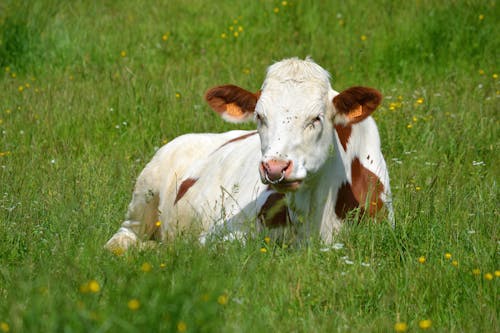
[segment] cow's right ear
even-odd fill
[[[205,99],[211,108],[219,114],[227,121],[235,123],[245,122],[252,119],[256,104],[260,95],[260,91],[256,93],[253,93],[234,85],[224,85],[215,87],[208,90],[205,95]]]

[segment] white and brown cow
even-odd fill
[[[269,227],[291,224],[301,239],[318,234],[324,242],[329,243],[350,211],[354,210],[374,216],[385,207],[389,221],[393,222],[388,172],[380,147],[380,140],[377,128],[371,114],[381,102],[381,94],[372,88],[353,87],[339,93],[331,88],[328,72],[308,58],[304,60],[293,58],[278,62],[269,67],[260,92],[253,93],[233,85],[218,86],[209,90],[205,96],[209,105],[225,119],[232,122],[240,122],[253,119],[257,122],[257,131],[235,131],[219,134],[193,134],[182,136],[163,147],[146,167],[139,177],[126,221],[106,245],[110,249],[125,249],[130,245],[156,234],[160,240],[187,229],[200,231],[201,237],[224,230],[234,233],[248,233],[252,220]],[[156,228],[156,220],[162,224]]]

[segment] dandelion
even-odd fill
[[[236,39],[239,35],[238,31],[235,31],[233,34],[233,35]]]
[[[418,258],[418,262],[421,264],[423,264],[427,261],[426,260],[425,256],[421,256]]]
[[[239,32],[243,32],[243,30],[244,30],[242,26],[238,26],[238,30]]]
[[[167,41],[169,38],[169,33],[164,34],[162,35],[162,39],[163,41]]]
[[[270,243],[270,237],[268,236],[267,235],[264,239],[265,243],[268,244]]]
[[[165,263],[161,263],[159,266],[160,268],[165,269],[166,268],[166,264]]]
[[[480,275],[481,272],[480,269],[476,268],[472,270],[472,274],[478,276],[476,275]]]
[[[16,73],[12,73],[11,76],[12,78],[16,78],[17,76],[17,74]]]
[[[90,292],[93,293],[98,293],[100,291],[100,287],[99,283],[95,280],[92,280],[88,282],[88,287]]]
[[[182,98],[181,97],[181,94],[178,92],[175,93],[175,98],[178,99]]]
[[[498,74],[494,73],[492,76],[493,79],[498,79]]]
[[[177,331],[180,332],[186,332],[187,328],[187,326],[185,322],[183,321],[179,321],[177,325]]]
[[[366,41],[367,40],[367,36],[365,35],[361,35],[360,37],[361,41]]]
[[[155,221],[155,226],[158,227],[162,226],[161,225],[161,221],[157,221],[156,223]],[[165,143],[166,145],[166,142]]]
[[[8,155],[10,155],[10,151],[6,151],[4,152],[0,152],[0,157],[10,156]]]
[[[23,86],[19,86],[18,89],[18,90],[21,94],[24,90],[24,87]]]
[[[485,75],[485,74],[484,70],[481,69],[478,71],[479,75]]]
[[[408,325],[404,322],[397,322],[394,326],[394,330],[397,332],[406,332],[408,328]]]
[[[287,6],[288,2],[287,4],[287,1],[282,1],[281,4],[283,6]]]
[[[419,323],[419,327],[424,330],[429,329],[432,325],[432,324],[431,320],[427,319],[425,320],[421,320]]]
[[[485,279],[491,281],[493,278],[493,274],[491,273],[486,273],[484,276]]]
[[[415,190],[418,191],[420,191],[422,188],[419,186],[415,186]]]
[[[452,258],[452,257],[451,253],[445,253],[444,257],[448,260]]]
[[[424,98],[421,97],[417,99],[416,102],[418,104],[423,104],[424,102]]]
[[[226,39],[227,38],[227,34],[226,33],[222,33],[221,36],[222,39]]]
[[[500,277],[500,270],[496,270],[494,273],[495,277],[498,278]]]
[[[143,263],[141,267],[141,271],[145,272],[146,273],[151,271],[152,269],[152,265],[150,263],[146,262],[144,263]]]
[[[267,253],[267,249],[264,247],[263,246],[260,250],[261,253]]]
[[[3,332],[8,332],[10,331],[10,327],[8,323],[2,321],[1,323],[0,321],[0,330]]]
[[[122,50],[120,53],[121,58],[122,57],[126,57],[127,55],[126,51]]]
[[[413,126],[413,124],[408,124],[407,127],[409,129],[411,129]]]
[[[458,265],[459,265],[457,260],[453,260],[451,263],[454,267],[458,267]]]
[[[138,300],[134,298],[128,301],[127,305],[130,310],[135,311],[139,309],[140,308],[140,304],[139,300]]]
[[[277,7],[276,6],[273,10],[273,12],[277,14],[278,12],[279,14],[280,9]]]
[[[485,16],[484,14],[480,14],[478,18],[479,18],[480,21],[484,20]]]
[[[10,72],[10,67],[8,66],[5,67],[5,71],[6,73]]]
[[[243,71],[244,74],[249,75],[250,73],[251,72],[249,68],[244,68]]]
[[[223,294],[221,295],[217,298],[217,300],[218,304],[222,305],[226,305],[228,302],[228,296],[229,295]]]
[[[112,253],[118,256],[121,256],[125,251],[124,249],[120,247],[117,247],[112,249]]]

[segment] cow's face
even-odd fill
[[[345,126],[361,121],[370,115],[381,101],[381,95],[374,89],[362,87],[352,87],[338,94],[330,88],[327,72],[321,80],[315,79],[308,80],[283,77],[275,78],[269,74],[260,92],[252,93],[233,85],[211,88],[206,95],[206,99],[210,106],[228,121],[241,122],[252,118],[256,121],[261,141],[262,158],[259,168],[262,183],[270,184],[278,191],[296,191],[309,177],[320,169],[328,158],[335,155],[334,136],[334,126],[340,124]]]

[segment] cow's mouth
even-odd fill
[[[277,183],[272,183],[271,186],[274,189],[279,192],[291,192],[295,191],[299,189],[303,181],[299,180],[295,180],[297,181],[284,181]]]

